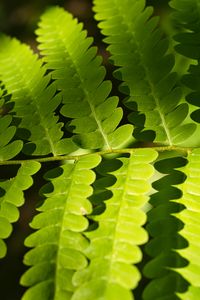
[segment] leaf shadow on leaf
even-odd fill
[[[150,237],[150,241],[145,247],[145,263],[143,267],[145,289],[143,289],[143,300],[157,299],[165,294],[170,299],[179,299],[176,294],[185,292],[188,288],[189,284],[176,270],[176,268],[183,268],[188,265],[189,262],[178,253],[178,250],[188,247],[188,243],[178,232],[184,227],[184,223],[175,216],[178,213],[185,209],[185,206],[177,202],[182,197],[182,192],[175,186],[184,182],[186,178],[184,173],[176,169],[182,167],[187,164],[187,160],[177,155],[177,157],[161,159],[155,163],[155,168],[161,175],[159,179],[153,183],[153,187],[156,191],[150,198],[151,209],[148,213],[148,219],[146,229],[148,230]]]
[[[200,109],[199,109],[195,111],[191,114],[191,118],[196,122],[200,123]]]
[[[109,158],[103,158],[102,162],[101,162],[95,170],[96,172],[96,180],[93,185],[93,193],[91,197],[89,199],[92,204],[93,208],[93,211],[91,215],[89,215],[89,220],[90,224],[88,230],[89,232],[98,228],[98,224],[95,220],[95,216],[97,216],[101,214],[105,211],[106,207],[105,201],[110,199],[111,198],[112,198],[113,193],[108,188],[113,185],[116,181],[116,180],[115,176],[111,175],[110,172],[112,172],[120,168],[122,164],[120,160],[114,159],[110,160]]]
[[[54,187],[51,181],[51,180],[56,178],[62,175],[63,173],[63,169],[60,167],[56,167],[58,168],[54,168],[46,172],[43,176],[43,178],[47,181],[40,189],[39,193],[42,198],[46,199],[46,196],[44,196],[45,194],[52,193],[54,191]]]
[[[134,130],[133,135],[136,139],[136,140],[144,142],[153,142],[156,136],[156,132],[152,130],[145,129],[145,125],[146,119],[145,114],[139,112],[137,107],[137,103],[135,102],[130,102],[130,106],[129,107],[128,97],[125,101],[126,106],[134,111],[128,115],[128,119],[134,126]]]
[[[0,197],[3,197],[5,194],[5,190],[0,187]],[[1,199],[0,202],[1,204]]]

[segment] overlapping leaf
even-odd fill
[[[120,158],[122,166],[111,174],[116,177],[116,183],[112,186],[108,188],[112,193],[112,197],[105,202],[106,207],[104,212],[94,218],[98,223],[98,227],[96,230],[86,233],[91,242],[90,246],[86,250],[86,254],[90,260],[90,264],[86,269],[78,271],[73,278],[73,283],[79,287],[72,297],[73,300],[98,300],[102,299],[107,300],[133,299],[131,290],[137,286],[141,276],[136,266],[131,265],[141,261],[142,257],[142,253],[138,246],[148,241],[148,235],[142,227],[146,220],[146,215],[141,209],[148,200],[148,194],[151,189],[151,185],[147,182],[153,174],[154,170],[150,163],[156,159],[157,155],[156,151],[149,149],[136,150],[131,153],[129,158]]]
[[[191,117],[195,122],[200,123],[200,74],[200,44],[199,40],[200,34],[200,6],[198,0],[193,0],[189,1],[185,0],[174,0],[170,2],[171,6],[175,9],[173,16],[179,26],[181,26],[184,32],[178,34],[173,38],[179,43],[174,47],[178,52],[188,58],[192,58],[194,60],[194,64],[191,64],[187,74],[183,76],[182,81],[190,90],[187,94],[186,99],[191,106]],[[198,142],[196,146],[200,146],[200,141],[197,136]],[[200,127],[198,124],[198,131],[199,133]]]
[[[89,242],[80,234],[88,227],[88,222],[84,215],[91,213],[92,207],[90,203],[87,199],[92,193],[91,183],[95,180],[95,174],[91,169],[98,165],[100,161],[100,157],[97,154],[82,158],[76,162],[66,164],[59,168],[50,171],[45,176],[51,182],[44,187],[43,192],[46,198],[43,204],[39,209],[40,213],[33,220],[31,224],[33,228],[38,230],[27,238],[25,244],[30,247],[35,247],[27,253],[25,257],[25,264],[32,266],[22,277],[21,282],[24,286],[31,286],[21,299],[26,300],[36,299],[41,300],[52,299],[57,300],[66,299],[70,299],[74,289],[71,278],[75,270],[82,269],[88,264],[83,252]]]
[[[198,257],[199,257],[200,247],[199,243],[200,235],[200,187],[199,183],[200,175],[200,149],[194,150],[188,155],[188,164],[181,170],[186,174],[187,178],[182,184],[178,186],[182,193],[182,197],[177,201],[181,204],[185,206],[185,209],[180,212],[175,214],[176,217],[184,223],[184,226],[180,232],[180,234],[188,243],[188,247],[178,250],[181,256],[185,258],[188,262],[188,265],[184,268],[178,269],[178,272],[188,281],[191,286],[187,295],[179,294],[180,299],[199,299],[195,296],[200,290],[200,263]],[[189,296],[191,292],[192,296]]]
[[[175,35],[175,40],[180,43],[175,47],[178,52],[185,56],[190,58],[200,60],[200,43],[199,39],[200,35],[200,9],[199,0],[173,0],[169,2],[171,6],[175,11],[173,13],[173,17],[178,26],[183,28],[185,32]]]
[[[149,141],[153,138],[149,131],[153,131],[155,136],[154,142],[171,145],[184,144],[186,139],[195,131],[195,124],[184,124],[184,121],[188,114],[188,105],[185,103],[179,104],[181,97],[181,89],[177,85],[177,75],[172,71],[174,64],[174,56],[167,54],[168,48],[168,43],[167,39],[163,37],[162,31],[157,27],[158,23],[158,17],[152,17],[153,10],[152,7],[145,7],[145,0],[139,0],[135,1],[129,0],[122,1],[118,0],[94,0],[95,5],[94,9],[96,13],[95,18],[100,21],[99,26],[106,37],[104,41],[110,45],[108,49],[111,54],[111,59],[119,69],[116,73],[117,77],[124,82],[121,86],[121,90],[128,96],[126,103],[129,108],[136,111],[129,116],[129,120],[135,124],[141,130],[144,126],[147,131],[144,136],[139,134],[138,138]]]
[[[2,239],[9,237],[12,231],[12,227],[11,223],[16,222],[19,217],[19,212],[17,208],[18,207],[24,204],[24,196],[23,191],[27,189],[32,186],[33,182],[31,175],[35,174],[40,168],[40,164],[34,161],[32,162],[26,162],[21,165],[15,177],[8,180],[1,180],[0,183],[0,258],[4,257],[6,253],[6,245]]]
[[[158,191],[152,195],[150,201],[152,208],[148,213],[147,231],[150,233],[151,239],[145,247],[145,251],[152,259],[144,266],[144,276],[150,279],[149,283],[145,288],[143,292],[143,300],[152,300],[156,299],[163,300],[178,300],[177,293],[181,293],[186,291],[188,287],[188,284],[184,278],[177,273],[178,268],[183,269],[187,266],[187,262],[177,251],[188,246],[187,241],[178,233],[183,227],[183,223],[173,215],[176,213],[183,210],[184,206],[179,201],[181,194],[181,190],[173,186],[184,181],[185,175],[181,172],[174,169],[185,165],[185,160],[177,155],[173,158],[163,159],[155,163],[155,167],[160,173],[168,174],[153,183],[153,188]]]
[[[0,161],[8,160],[16,156],[21,150],[23,146],[23,141],[19,140],[14,140],[15,135],[16,131],[16,126],[10,123],[12,123],[12,116],[10,115],[6,115],[5,108],[4,109],[5,103],[5,92],[2,86],[0,86]]]
[[[63,124],[58,122],[58,118],[54,112],[60,103],[61,101],[61,95],[56,93],[56,89],[55,84],[50,84],[50,75],[45,76],[46,69],[42,65],[42,61],[38,59],[38,55],[33,53],[33,51],[26,45],[21,43],[15,39],[11,39],[5,36],[1,36],[0,41],[0,80],[2,80],[7,90],[12,96],[11,102],[14,102],[14,107],[12,111],[20,120],[20,126],[21,130],[19,135],[21,138],[30,142],[26,144],[24,151],[29,154],[44,155],[51,153],[54,155],[68,153],[74,150],[75,146],[70,139],[61,139],[63,135],[61,128]]]
[[[197,300],[200,292],[199,234],[200,166],[200,149],[195,150],[167,147],[167,151],[174,150],[173,154],[161,154],[157,159],[157,151],[153,149],[126,149],[115,151],[115,158],[107,153],[133,142],[131,124],[121,126],[122,109],[117,107],[118,97],[109,97],[112,87],[110,81],[104,81],[105,70],[90,39],[75,18],[61,8],[55,7],[48,10],[42,17],[37,31],[42,60],[27,47],[16,40],[4,36],[0,37],[0,109],[0,138],[0,165],[5,163],[20,153],[25,142],[24,152],[33,155],[65,154],[82,147],[85,153],[100,149],[108,151],[80,156],[68,157],[69,161],[58,168],[50,170],[44,177],[48,182],[42,189],[43,202],[31,224],[32,228],[37,230],[26,239],[25,245],[32,248],[25,256],[25,264],[31,267],[22,275],[21,284],[28,287],[22,300],[131,300],[135,298],[139,300]],[[199,31],[200,17],[199,0],[173,0],[172,5],[177,11],[175,18],[187,32],[177,36],[177,51],[189,58],[196,59],[197,65],[192,66],[183,81],[190,90],[186,98],[188,104],[184,102],[174,69],[174,57],[169,55],[168,43],[158,26],[158,18],[152,17],[153,11],[144,0],[94,0],[96,17],[100,21],[99,25],[106,38],[114,65],[118,67],[116,75],[123,83],[120,88],[127,95],[126,104],[132,111],[128,119],[136,126],[135,135],[139,139],[152,141],[154,131],[155,142],[167,145],[191,146],[191,141],[197,140],[195,145],[199,146],[199,130],[200,110],[195,108],[200,106]],[[6,255],[5,239],[11,234],[12,225],[19,217],[18,207],[24,203],[23,191],[33,184],[32,175],[39,170],[40,164],[35,160],[19,161],[20,166],[16,176],[8,180],[0,180],[0,258]],[[5,110],[4,87],[11,96],[9,111]],[[59,110],[68,124],[59,123]],[[189,154],[187,161],[182,157],[186,150]],[[99,154],[106,153],[102,164]],[[188,124],[190,112],[194,124]],[[144,259],[140,247],[145,244]],[[39,161],[50,161],[45,156]],[[62,160],[62,156],[49,159]],[[71,138],[65,138],[69,130]],[[180,158],[176,151],[182,150]],[[152,186],[157,192],[152,195]],[[143,227],[147,218],[147,227]],[[139,272],[143,267],[143,275]],[[164,147],[156,149],[163,151]]]
[[[197,65],[191,65],[189,69],[189,73],[183,76],[182,80],[185,85],[190,88],[190,91],[186,97],[186,100],[191,104],[191,117],[195,122],[200,123],[200,64],[199,61]],[[198,142],[196,146],[199,146],[200,144],[199,131],[200,133],[200,126],[198,123],[198,134],[197,138]]]
[[[0,162],[11,159],[12,158],[16,156],[21,150],[23,146],[23,142],[20,140],[11,140],[14,138],[16,131],[16,127],[12,125],[11,124],[12,120],[12,116],[10,115],[6,115],[2,117],[0,117]]]
[[[0,115],[1,117],[7,113],[4,111],[5,101],[6,103],[5,99],[5,96],[6,92],[4,88],[1,83],[0,81]]]
[[[43,15],[39,24],[39,28],[36,33],[38,34],[39,47],[46,63],[46,67],[52,71],[52,78],[56,80],[56,85],[63,95],[63,106],[60,113],[71,119],[69,126],[72,132],[76,134],[74,140],[84,148],[93,149],[104,148],[109,149],[121,147],[131,140],[132,132],[132,127],[130,124],[121,126],[116,129],[122,118],[123,113],[121,108],[117,108],[118,100],[117,96],[108,98],[112,87],[110,81],[103,81],[105,76],[105,69],[101,64],[102,59],[96,55],[97,50],[95,47],[91,47],[92,39],[86,37],[86,31],[82,30],[82,24],[78,24],[76,19],[73,19],[72,15],[62,9],[57,7],[49,10]]]

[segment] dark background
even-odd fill
[[[92,0],[33,0],[29,1],[23,0],[0,0],[0,30],[8,34],[13,35],[19,38],[24,41],[28,41],[32,42],[34,36],[33,32],[36,26],[38,20],[41,14],[45,9],[47,7],[51,5],[58,5],[63,7],[78,17],[80,21],[84,21],[86,27],[92,35],[96,32],[96,28],[94,28],[93,23],[92,16],[93,14],[91,8],[92,4]],[[167,7],[168,0],[147,0],[147,5],[152,5],[158,10],[162,9]]]
[[[94,37],[94,43],[99,47],[99,53],[103,55],[104,61],[108,71],[108,78],[112,77],[112,68],[108,63],[108,54],[105,50],[105,46],[101,41],[102,38],[100,33],[93,18],[92,5],[92,1],[88,0],[70,0],[66,1],[60,0],[34,0],[30,1],[22,0],[0,0],[0,32],[16,37],[22,41],[28,43],[36,51],[37,44],[35,40],[34,30],[36,29],[37,23],[42,12],[50,5],[58,5],[63,7],[69,11],[81,21],[84,23],[89,35]],[[19,280],[26,268],[22,263],[24,254],[27,250],[23,245],[24,240],[31,230],[28,225],[34,215],[38,200],[37,192],[43,183],[42,172],[40,174],[34,177],[35,183],[33,187],[28,191],[25,192],[26,202],[20,210],[21,214],[20,220],[14,225],[14,231],[10,238],[7,240],[8,248],[8,253],[5,259],[0,261],[0,300],[20,300],[24,289],[19,286]],[[164,16],[167,11],[167,6],[168,0],[149,0],[146,4],[155,6],[155,13]],[[16,173],[16,169],[14,167],[6,168],[0,168],[0,178],[12,176]],[[115,91],[117,94],[117,87]]]

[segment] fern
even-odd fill
[[[168,40],[162,37],[162,31],[157,27],[158,21],[158,17],[151,17],[153,12],[152,6],[145,8],[145,1],[133,1],[129,0],[123,1],[107,1],[95,0],[95,5],[96,19],[100,21],[99,26],[106,37],[104,41],[110,45],[107,50],[111,52],[111,58],[116,66],[120,69],[114,74],[124,82],[121,86],[121,91],[131,95],[127,97],[126,104],[130,109],[139,111],[130,114],[129,120],[137,126],[139,130],[145,129],[156,133],[154,141],[159,143],[172,145],[183,144],[188,137],[195,131],[195,124],[186,124],[182,125],[188,113],[188,107],[186,103],[179,104],[182,93],[180,88],[177,84],[177,74],[172,71],[174,64],[174,58],[171,54],[167,54],[168,46]],[[138,136],[139,139],[145,138],[147,134]],[[148,133],[148,141],[153,137]],[[184,137],[181,135],[184,131]]]
[[[192,106],[191,117],[195,122],[200,123],[200,108],[196,109],[196,107],[200,107],[199,100],[199,85],[200,81],[199,74],[200,67],[199,58],[199,46],[198,37],[200,33],[199,27],[200,19],[200,13],[199,2],[195,0],[189,1],[171,1],[171,5],[175,10],[174,14],[174,18],[179,26],[183,27],[183,30],[187,32],[177,34],[174,38],[178,43],[175,48],[179,53],[189,58],[193,58],[194,64],[191,64],[187,74],[184,75],[182,79],[183,83],[190,89],[187,95],[186,100],[191,104],[195,106]]]
[[[12,231],[12,227],[11,223],[16,222],[19,217],[19,212],[17,208],[24,204],[24,196],[23,191],[27,189],[32,186],[33,182],[31,175],[35,174],[39,170],[40,166],[39,162],[34,161],[32,162],[26,162],[22,164],[17,172],[16,176],[7,180],[0,181],[0,256],[2,259],[6,254],[6,247],[5,243],[2,239],[8,238]]]
[[[112,192],[112,197],[106,201],[106,207],[105,212],[95,218],[99,225],[98,229],[88,233],[87,236],[91,242],[90,246],[86,249],[86,253],[90,261],[89,267],[76,273],[73,280],[74,284],[80,286],[72,298],[73,300],[84,299],[116,299],[116,297],[126,299],[133,299],[129,290],[136,287],[140,278],[140,274],[136,268],[130,264],[135,264],[141,261],[142,255],[138,245],[144,244],[148,239],[147,234],[141,226],[145,223],[145,214],[141,209],[148,200],[147,194],[151,188],[150,184],[145,181],[153,175],[153,167],[148,164],[155,159],[157,155],[155,151],[149,149],[132,152],[129,158],[120,158],[122,165],[119,169],[112,173],[116,178],[116,183],[109,188]]]
[[[59,7],[51,7],[42,14],[36,31],[38,44],[38,54],[16,39],[4,35],[0,36],[0,237],[0,258],[4,257],[7,250],[5,240],[12,234],[12,224],[19,219],[20,212],[18,208],[24,204],[24,191],[34,185],[35,176],[43,175],[45,183],[40,185],[38,211],[30,225],[33,230],[25,239],[25,246],[30,248],[23,259],[27,269],[20,279],[21,286],[27,287],[22,300],[122,300],[163,300],[198,300],[200,291],[199,242],[199,174],[200,160],[199,77],[198,36],[199,26],[198,1],[175,0],[171,1],[174,19],[183,32],[174,38],[179,43],[175,48],[190,64],[192,58],[194,63],[181,80],[185,85],[185,89],[174,71],[176,56],[170,54],[167,35],[163,33],[151,7],[147,6],[144,0],[94,0],[95,17],[107,43],[111,62],[116,69],[114,74],[120,81],[120,90],[126,95],[124,108],[118,96],[113,96],[112,82],[106,79],[106,70],[93,42],[83,27],[70,13]],[[10,165],[15,177],[8,174]],[[185,13],[191,11],[191,16]]]
[[[199,53],[199,47],[198,36],[199,32],[200,12],[199,1],[197,0],[193,0],[189,1],[185,0],[172,0],[170,3],[171,7],[175,9],[174,10],[173,17],[179,27],[180,27],[186,32],[178,34],[175,36],[175,40],[179,42],[181,44],[176,45],[175,49],[183,55],[190,58],[199,60],[198,59],[200,58]]]
[[[200,267],[198,258],[199,252],[198,238],[199,238],[199,200],[199,194],[200,194],[198,181],[199,175],[199,170],[200,154],[199,150],[193,150],[188,156],[188,164],[181,170],[186,174],[187,178],[182,184],[178,186],[182,191],[182,196],[179,202],[184,205],[185,209],[180,212],[176,215],[185,225],[180,232],[181,236],[187,240],[189,244],[187,248],[177,251],[188,261],[188,265],[185,268],[177,270],[191,285],[189,293],[192,291],[192,295],[179,295],[181,299],[186,299],[188,298],[193,299],[197,299],[197,294],[200,290],[200,275],[199,271]]]
[[[26,162],[19,169],[17,173],[16,177],[8,180],[4,180],[0,181],[0,258],[4,257],[6,253],[6,245],[2,239],[6,238],[11,234],[12,230],[11,223],[17,221],[19,217],[19,213],[17,207],[21,206],[24,202],[23,191],[29,188],[33,183],[30,176],[37,172],[40,163],[34,162],[30,163]],[[12,140],[16,132],[16,126],[12,125],[12,115],[5,115],[0,117],[0,160],[3,164],[3,162],[12,158],[16,156],[21,150],[23,146],[23,142],[20,140]],[[1,105],[2,109],[5,102],[3,96],[4,94],[2,89],[1,101]]]
[[[47,198],[44,203],[39,209],[42,212],[34,218],[31,224],[33,228],[39,230],[27,238],[25,242],[26,246],[37,248],[31,250],[25,255],[25,264],[32,266],[23,276],[21,281],[23,285],[30,286],[34,285],[34,287],[30,288],[22,299],[32,299],[45,297],[51,299],[70,299],[74,289],[71,280],[74,270],[78,270],[83,268],[87,265],[87,261],[85,257],[82,253],[87,246],[87,241],[80,233],[88,228],[88,222],[84,215],[91,213],[92,209],[90,202],[86,199],[92,194],[92,189],[90,185],[95,179],[94,173],[90,169],[96,166],[100,161],[100,156],[94,155],[79,160],[73,164],[67,164],[57,169],[52,170],[44,176],[52,182],[44,186],[43,193]]]
[[[148,218],[147,229],[152,238],[145,247],[145,251],[152,259],[145,266],[143,271],[145,276],[151,280],[144,290],[143,297],[144,300],[157,299],[177,299],[176,293],[185,291],[187,288],[187,282],[176,272],[176,268],[181,268],[187,265],[187,261],[182,258],[177,252],[180,249],[187,247],[187,242],[180,236],[179,231],[183,228],[183,223],[177,218],[175,218],[175,214],[183,210],[183,205],[180,204],[181,191],[173,186],[183,182],[185,178],[182,172],[174,170],[186,163],[183,158],[177,156],[173,158],[161,159],[155,164],[155,168],[161,173],[167,174],[160,178],[152,184],[155,190],[157,190],[151,197],[150,202],[153,208],[148,213]],[[162,298],[164,294],[166,298]]]
[[[124,125],[116,129],[122,118],[123,113],[121,108],[117,108],[118,98],[114,97],[108,98],[112,87],[110,81],[103,81],[105,74],[105,69],[101,64],[102,59],[96,55],[96,47],[91,47],[92,39],[86,37],[86,32],[82,30],[82,24],[77,24],[77,20],[72,18],[70,14],[65,12],[60,8],[56,8],[45,13],[42,18],[37,33],[39,36],[38,41],[41,43],[39,47],[46,63],[47,69],[54,70],[51,77],[56,80],[56,84],[63,96],[63,105],[60,112],[66,117],[74,119],[70,122],[69,126],[75,134],[74,139],[81,147],[92,149],[114,149],[127,144],[132,134],[132,127],[130,124]],[[57,22],[58,18],[61,22]]]
[[[37,55],[33,53],[31,49],[26,45],[24,45],[15,39],[11,39],[8,37],[2,37],[0,51],[0,74],[7,90],[12,96],[11,101],[15,103],[13,110],[21,122],[19,128],[22,129],[19,136],[25,140],[30,141],[25,144],[24,150],[27,154],[44,155],[51,153],[54,155],[61,154],[66,154],[66,146],[70,152],[76,149],[75,145],[68,139],[62,139],[63,133],[61,130],[62,124],[57,122],[59,118],[52,113],[57,107],[61,100],[61,95],[56,95],[56,88],[54,84],[49,85],[50,81],[50,76],[45,76],[45,69],[42,65],[42,61],[38,59]]]

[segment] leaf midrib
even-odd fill
[[[64,42],[66,37],[62,35],[65,33],[63,32],[61,32],[56,22],[55,27],[57,27],[57,37],[60,37],[60,44],[62,44],[67,51],[68,54],[71,59],[72,65],[76,71],[77,75],[78,74],[81,84],[82,89],[86,97],[88,103],[90,107],[91,111],[92,114],[99,130],[104,140],[108,150],[112,150],[112,148],[107,137],[107,135],[104,131],[102,127],[101,122],[97,116],[94,105],[92,105],[91,96],[87,89],[85,89],[85,80],[81,73],[81,70],[78,65],[76,60],[73,57],[73,53],[69,51],[69,50],[65,42]],[[72,22],[74,21],[73,19]],[[88,51],[87,49],[86,52]]]

